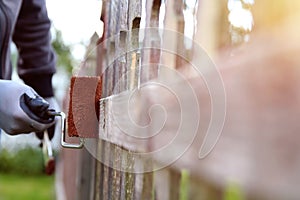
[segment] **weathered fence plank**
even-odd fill
[[[249,50],[246,54],[242,52],[233,60],[220,59],[223,66],[220,70],[227,93],[227,116],[222,135],[217,145],[206,159],[199,159],[199,151],[210,123],[212,107],[210,95],[205,80],[189,78],[191,74],[186,75],[187,81],[195,91],[201,111],[201,122],[197,130],[197,135],[187,150],[175,161],[158,172],[156,167],[164,164],[172,154],[176,154],[178,150],[191,135],[188,131],[171,142],[176,147],[171,151],[149,158],[137,157],[134,153],[151,152],[169,142],[176,134],[175,128],[179,123],[175,120],[168,121],[168,126],[164,127],[159,138],[150,138],[141,142],[121,130],[110,116],[113,108],[121,105],[105,97],[115,94],[127,95],[126,91],[133,90],[162,74],[160,64],[170,65],[177,69],[188,66],[195,56],[203,56],[187,43],[184,37],[177,37],[173,45],[185,59],[161,51],[160,47],[165,45],[168,38],[157,31],[144,31],[144,38],[139,38],[143,30],[141,26],[142,22],[148,27],[159,27],[159,21],[164,20],[164,25],[186,37],[194,38],[212,53],[225,42],[221,39],[216,40],[219,28],[210,24],[217,20],[219,24],[223,19],[218,18],[225,13],[217,13],[224,8],[223,4],[214,10],[210,8],[217,5],[216,1],[199,1],[121,0],[103,1],[101,20],[104,22],[104,34],[100,42],[104,42],[98,50],[97,73],[102,76],[103,86],[100,110],[100,126],[97,152],[102,161],[96,161],[88,157],[81,157],[80,161],[87,165],[79,169],[79,185],[83,192],[77,191],[78,199],[158,199],[222,199],[232,184],[248,199],[297,199],[300,195],[297,187],[300,183],[299,165],[299,126],[297,122],[300,115],[298,107],[299,103],[299,93],[295,86],[300,85],[298,59],[289,59],[299,52],[299,37],[287,31],[279,31],[272,34],[272,38],[267,34],[261,34],[248,46],[243,46]],[[138,101],[132,107],[140,121],[147,122],[147,116],[140,116],[154,100],[149,100],[140,105]],[[174,100],[170,97],[166,103],[165,110],[175,112]],[[190,33],[186,32],[186,13],[196,27],[190,27]],[[200,59],[201,67],[208,67],[207,59]],[[286,29],[298,33],[296,26],[289,25]],[[151,45],[158,48],[145,50],[140,47]],[[166,8],[166,14],[160,18],[162,5]],[[119,55],[112,63],[108,63],[115,54]],[[158,97],[161,93],[157,90],[151,97]],[[282,35],[292,40],[282,42]],[[263,41],[267,41],[268,46],[260,47]],[[254,54],[256,59],[252,59],[247,53]],[[216,80],[218,76],[211,75],[211,80]],[[175,87],[181,88],[182,84],[180,81]],[[145,169],[145,173],[133,173]],[[136,28],[138,32],[127,32]],[[168,73],[160,77],[169,78]],[[155,115],[153,121],[161,119]],[[131,53],[126,51],[135,48]],[[190,112],[190,120],[194,113]],[[274,43],[281,46],[280,50]],[[188,178],[183,172],[188,172]],[[145,131],[144,136],[150,135]],[[189,98],[184,100],[192,102]],[[81,156],[86,156],[86,151]],[[210,18],[205,20],[203,16]]]

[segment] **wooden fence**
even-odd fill
[[[278,65],[273,68],[275,75],[271,77],[269,68],[261,68],[259,61],[255,67],[243,53],[233,61],[222,60],[221,74],[223,79],[227,99],[226,108],[227,114],[223,132],[216,146],[208,157],[199,160],[199,150],[204,141],[205,131],[209,127],[211,115],[211,106],[210,95],[203,80],[193,79],[193,72],[186,72],[190,78],[189,82],[198,94],[196,94],[202,114],[200,123],[195,139],[184,154],[170,164],[162,168],[170,155],[164,154],[146,159],[136,156],[137,152],[151,151],[162,144],[166,144],[175,133],[164,134],[159,140],[150,140],[140,143],[129,137],[122,136],[109,120],[109,101],[100,103],[99,139],[92,139],[94,153],[88,147],[81,150],[63,150],[65,191],[67,199],[91,199],[95,200],[108,199],[162,199],[179,200],[192,199],[297,199],[299,192],[296,187],[300,183],[299,162],[299,143],[297,133],[300,129],[295,121],[300,113],[296,108],[299,103],[298,92],[292,89],[292,84],[296,85],[300,83],[292,74],[281,70],[287,60],[279,59]],[[120,93],[133,90],[165,73],[159,66],[163,65],[170,66],[179,71],[197,56],[194,44],[187,45],[182,37],[172,42],[173,47],[178,50],[178,54],[168,54],[160,49],[167,38],[156,29],[144,29],[161,27],[176,32],[180,35],[187,35],[184,28],[189,26],[188,33],[189,37],[205,48],[209,55],[215,55],[220,47],[228,46],[230,42],[228,23],[224,23],[224,18],[227,14],[226,2],[218,3],[214,1],[110,0],[103,1],[101,19],[104,25],[104,31],[96,49],[96,72],[88,71],[89,75],[102,76],[102,99]],[[265,46],[265,51],[257,51],[261,48],[253,48],[250,53],[264,57],[277,57],[278,53]],[[254,46],[269,41],[282,45],[282,41],[263,35],[253,40]],[[299,76],[296,61],[286,68]],[[298,46],[288,44],[289,52],[298,50]],[[135,104],[136,110],[142,110],[144,105]],[[280,82],[279,76],[286,78],[288,82]],[[180,150],[182,143],[177,141],[176,145]],[[153,45],[158,48],[141,48]],[[184,15],[190,16],[188,24]],[[283,92],[276,86],[286,88]],[[217,80],[217,76],[211,76],[212,80]],[[161,77],[170,78],[167,73]],[[276,144],[282,147],[276,150]],[[242,70],[239,65],[246,66]],[[300,40],[293,36],[294,41]],[[139,117],[144,121],[144,115]],[[192,133],[186,133],[187,138]],[[254,96],[256,100],[250,101]]]

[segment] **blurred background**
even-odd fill
[[[263,34],[276,37],[276,41],[280,41],[284,44],[292,34],[282,34],[280,25],[285,24],[289,24],[287,32],[298,33],[300,1],[290,0],[262,0],[258,1],[250,0],[202,0],[198,10],[198,24],[206,28],[198,29],[194,39],[204,47],[212,58],[221,58],[228,55],[233,56],[242,50],[245,45],[251,43],[256,34],[258,35]],[[102,23],[100,20],[102,1],[98,0],[47,0],[48,13],[52,23],[52,43],[58,57],[57,68],[57,72],[53,80],[56,96],[62,108],[65,108],[66,104],[65,100],[68,93],[70,78],[78,69],[81,63],[87,56],[91,49],[94,49],[96,42],[102,34]],[[55,186],[55,180],[57,176],[46,176],[44,172],[42,153],[39,147],[40,142],[33,134],[16,136],[9,136],[2,133],[0,147],[0,200],[8,200],[19,199],[30,200],[35,199],[40,200],[55,199],[59,192]],[[224,199],[243,199],[242,195],[237,190],[235,186],[229,186],[229,194],[226,193]],[[185,20],[187,23],[185,33],[188,37],[193,34],[189,33],[193,27],[192,20],[194,16],[189,16],[188,8]],[[56,155],[60,154],[59,134],[54,136],[53,145]],[[17,56],[15,47],[12,45],[12,59],[15,64]],[[255,40],[254,44],[268,45],[259,40]],[[14,73],[13,79],[18,80],[16,73]],[[186,0],[187,5],[194,2]],[[289,41],[288,44],[294,43]]]

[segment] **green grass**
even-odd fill
[[[51,200],[55,199],[54,184],[54,176],[47,176],[43,175],[35,176],[9,174],[5,174],[1,173],[0,176],[0,200]]]

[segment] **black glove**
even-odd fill
[[[49,104],[49,108],[47,109],[51,109],[56,111],[60,111],[60,108],[55,98],[53,97],[48,97],[50,98],[45,98],[45,99]],[[47,130],[48,135],[50,140],[54,137],[56,130],[58,127],[56,126],[59,120],[60,119],[55,118],[55,124],[54,122],[53,126],[49,127]],[[44,134],[43,132],[36,132],[36,136],[41,140],[43,140]]]

